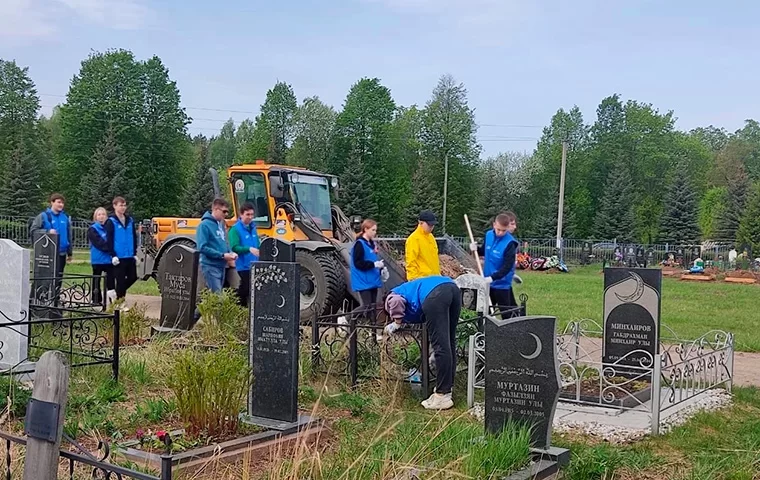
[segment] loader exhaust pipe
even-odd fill
[[[214,194],[215,198],[220,198],[221,196],[219,181],[218,174],[217,170],[214,168],[210,168],[209,170],[212,180]]]

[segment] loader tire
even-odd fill
[[[298,249],[296,253],[296,260],[300,267],[300,322],[304,325],[310,325],[318,316],[330,313],[339,306],[345,295],[346,285],[342,268],[335,258],[333,252],[314,252]]]

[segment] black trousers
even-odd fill
[[[352,317],[356,319],[363,317],[367,318],[370,324],[374,324],[377,318],[377,299],[379,288],[371,288],[373,289],[362,290],[358,292],[361,300],[361,305],[353,310],[351,313]]]
[[[113,265],[109,264],[105,264],[101,265],[92,265],[93,276],[99,277],[105,277],[106,291],[111,290],[115,290],[115,283],[113,269]],[[101,289],[102,282],[101,278],[97,278],[93,280],[92,297],[92,303],[100,304],[104,303],[103,293]]]
[[[434,353],[437,371],[436,382],[436,394],[447,394],[452,391],[457,360],[456,349],[456,330],[461,310],[461,291],[455,283],[445,283],[434,288],[422,303],[422,309],[428,330],[429,341]],[[421,361],[428,361],[424,357]]]
[[[512,289],[497,289],[491,288],[489,296],[492,304],[497,313],[517,307],[517,303],[514,296]],[[513,316],[517,316],[517,312],[512,311],[503,313],[502,318],[510,318]]]
[[[125,298],[128,289],[137,281],[136,260],[133,258],[127,258],[123,259],[119,258],[120,263],[113,268],[113,272],[115,283],[115,287],[117,299]]]
[[[240,282],[237,291],[238,296],[240,305],[244,307],[248,307],[250,303],[250,270],[243,270],[237,272],[240,278]]]

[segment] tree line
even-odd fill
[[[141,60],[125,49],[90,54],[72,80],[66,99],[48,118],[39,116],[40,100],[27,68],[0,58],[0,215],[34,215],[52,190],[66,194],[69,211],[87,219],[96,206],[108,206],[115,194],[128,196],[136,218],[202,214],[213,195],[208,167],[223,168],[260,159],[337,175],[342,186],[336,200],[348,215],[377,218],[384,233],[408,233],[421,209],[434,210],[451,234],[465,234],[463,215],[467,213],[480,231],[499,212],[508,208],[518,214],[520,237],[548,237],[556,234],[562,148],[567,143],[567,165],[563,230],[565,237],[607,239],[629,242],[688,244],[714,238],[748,245],[760,253],[760,124],[752,119],[734,133],[712,125],[686,132],[676,129],[674,111],[661,112],[650,104],[609,96],[600,102],[593,122],[586,122],[579,108],[559,109],[545,127],[533,153],[506,152],[483,159],[474,111],[468,104],[466,87],[449,75],[442,76],[424,105],[400,106],[378,78],[361,78],[351,87],[339,111],[314,96],[298,100],[291,85],[278,81],[267,93],[259,114],[236,125],[230,118],[214,136],[188,134],[191,119],[181,105],[179,89],[159,57]],[[446,219],[441,218],[443,211],[444,164],[449,163]]]

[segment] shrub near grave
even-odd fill
[[[236,433],[239,422],[238,416],[244,403],[251,378],[251,372],[246,360],[239,350],[230,346],[204,351],[189,347],[177,353],[173,361],[168,381],[169,387],[175,394],[177,401],[177,409],[181,419],[186,425],[186,432],[189,437],[205,436],[216,439],[222,438]]]

